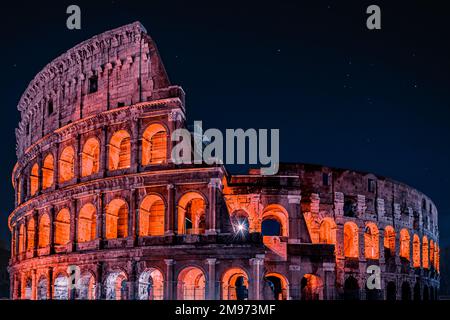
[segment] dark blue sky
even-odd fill
[[[227,128],[279,128],[281,132],[281,158],[288,162],[308,162],[368,171],[394,178],[414,186],[433,198],[440,212],[441,244],[450,245],[450,172],[448,168],[450,157],[450,75],[449,12],[441,3],[432,5],[424,1],[289,1],[242,1],[238,2],[198,1],[78,1],[16,1],[4,8],[0,22],[2,74],[0,87],[2,100],[0,130],[2,139],[0,177],[4,183],[0,191],[0,240],[8,237],[6,219],[13,207],[13,196],[10,174],[15,162],[15,141],[14,130],[19,119],[16,105],[22,93],[37,72],[54,58],[81,41],[101,32],[137,20],[142,22],[156,42],[172,82],[181,85],[187,93],[188,121],[204,120],[204,127]],[[365,27],[366,9],[369,4],[379,4],[382,10],[382,31],[370,31]],[[82,31],[69,31],[65,26],[67,5],[80,4],[82,11]]]

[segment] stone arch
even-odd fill
[[[39,166],[36,162],[32,167],[31,171],[30,172],[30,195],[33,196],[38,192],[39,188]]]
[[[411,288],[409,282],[405,281],[402,285],[402,300],[405,301],[410,301],[411,299]]]
[[[426,269],[430,268],[429,267],[429,261],[428,242],[428,238],[425,236],[423,236],[422,243],[422,267]]]
[[[198,267],[190,266],[191,267],[186,267],[179,273],[178,278],[178,284],[177,295],[179,300],[205,300],[206,286],[206,277],[204,271]]]
[[[126,201],[120,198],[116,198],[109,203],[106,208],[106,239],[113,239],[128,238],[128,205]]]
[[[224,272],[222,279],[222,300],[247,300],[248,298],[249,279],[248,275],[246,271],[239,267],[233,267]]]
[[[394,228],[391,226],[386,226],[384,229],[384,248],[385,256],[386,258],[395,257],[396,251],[396,234]]]
[[[128,276],[124,271],[120,270],[116,270],[111,272],[106,276],[105,281],[105,300],[128,300]]]
[[[89,138],[84,144],[82,152],[82,164],[81,173],[82,177],[87,177],[95,174],[99,172],[100,166],[100,144],[98,138]]]
[[[96,282],[95,277],[93,273],[88,271],[81,275],[77,282],[76,295],[76,299],[79,300],[95,300],[96,293]]]
[[[233,231],[236,235],[241,237],[244,238],[248,235],[251,228],[250,226],[249,217],[248,213],[244,210],[240,209],[233,211],[230,216],[231,226],[232,224]]]
[[[429,263],[430,267],[434,267],[434,259],[435,253],[434,255],[435,247],[434,240],[430,239],[429,246]]]
[[[92,241],[96,239],[97,217],[97,209],[92,203],[88,203],[83,206],[79,212],[78,223],[78,242],[83,243]]]
[[[206,212],[206,202],[205,198],[201,193],[197,192],[188,192],[181,197],[178,202],[178,234],[202,234],[205,232]]]
[[[67,208],[63,208],[65,209],[60,210],[55,219],[55,230],[54,241],[55,245],[65,245],[69,243],[70,241],[70,212]]]
[[[150,268],[141,273],[139,277],[138,288],[138,296],[139,300],[163,300],[164,296],[164,280],[163,273],[159,269],[155,268]]]
[[[53,296],[54,300],[68,300],[69,298],[69,293],[68,278],[65,274],[60,274],[55,278],[53,292]]]
[[[396,300],[397,290],[396,285],[394,281],[389,281],[386,286],[386,300],[390,301],[394,301]]]
[[[327,217],[325,217],[322,221],[320,225],[319,232],[319,243],[328,244],[332,244],[336,245],[336,240],[337,226],[333,218]]]
[[[64,148],[60,156],[59,163],[59,172],[60,182],[63,183],[71,180],[74,178],[75,168],[75,152],[73,147],[71,146],[67,146],[69,147]]]
[[[131,138],[129,133],[125,130],[119,130],[113,134],[110,140],[109,147],[109,170],[111,171],[125,169],[130,168],[131,164]]]
[[[43,163],[42,172],[42,187],[44,190],[49,188],[53,186],[54,182],[54,159],[53,154],[49,153],[44,159]]]
[[[165,210],[166,210],[164,201],[162,197],[158,195],[153,194],[145,197],[140,206],[139,211],[139,237],[156,236],[163,236],[165,232]]]
[[[421,245],[419,236],[416,234],[414,234],[413,239],[413,264],[414,268],[420,268],[421,266]]]
[[[32,281],[31,277],[27,277],[24,284],[25,285],[24,290],[24,294],[23,298],[26,300],[32,300],[32,289],[33,291],[32,285]]]
[[[280,273],[270,272],[264,276],[264,280],[263,293],[265,300],[289,300],[289,284],[285,276],[281,275]]]
[[[37,284],[37,300],[47,300],[48,298],[48,280],[46,276],[41,276]]]
[[[301,281],[301,299],[310,301],[313,300],[322,300],[323,298],[323,283],[322,279],[318,276],[313,274],[305,274]]]
[[[34,249],[35,243],[35,232],[36,234],[35,225],[35,219],[34,217],[30,217],[30,218],[27,222],[27,231],[26,229],[27,235],[27,240],[26,249],[27,251],[31,251]]]
[[[50,220],[49,215],[45,213],[41,216],[39,220],[38,235],[39,235],[38,240],[38,244],[39,248],[46,248],[50,243]]]
[[[405,259],[409,261],[410,259],[410,237],[409,233],[407,229],[402,229],[400,232],[400,257]]]
[[[345,280],[344,285],[344,300],[360,300],[360,290],[358,282],[356,278],[352,276],[350,276]]]
[[[261,232],[262,232],[264,236],[264,230],[266,226],[268,230],[272,229],[274,226],[276,227],[274,222],[277,222],[280,226],[280,232],[269,232],[268,236],[272,236],[276,235],[285,237],[289,237],[289,215],[286,209],[282,206],[278,204],[271,204],[264,209],[262,215],[262,228]],[[273,224],[273,226],[269,226],[269,223]]]
[[[149,125],[144,132],[142,138],[142,155],[141,162],[143,166],[150,165],[161,164],[167,161],[167,130],[163,125],[154,123]]]
[[[359,243],[358,226],[353,222],[347,222],[344,226],[344,256],[347,258],[358,258],[359,256]]]
[[[365,257],[368,259],[376,260],[379,259],[379,232],[378,228],[375,223],[367,223],[366,226],[364,235]]]

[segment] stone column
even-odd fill
[[[138,278],[137,271],[137,265],[136,261],[130,261],[129,264],[129,280],[127,284],[128,288],[128,300],[137,300],[138,297],[136,293],[137,289],[137,276]]]
[[[217,259],[213,258],[211,258],[206,260],[208,267],[208,292],[206,298],[206,300],[216,300],[217,298],[216,285],[216,269]]]
[[[103,273],[103,267],[102,262],[98,262],[96,268],[96,282],[95,299],[97,300],[101,300],[103,297],[102,293],[103,291],[103,286],[102,288],[103,282],[102,283]]]
[[[165,226],[165,235],[168,236],[173,236],[177,230],[176,225],[177,225],[176,221],[177,213],[176,215],[175,196],[175,187],[172,183],[167,186],[167,208],[165,212],[165,220],[164,218]]]
[[[34,242],[33,253],[33,257],[37,257],[38,256],[38,252],[39,244],[38,246],[39,240],[39,214],[38,210],[35,209],[33,213],[34,223],[34,231],[35,229],[34,236]]]
[[[176,143],[171,141],[171,136],[173,132],[177,130],[183,118],[183,114],[179,111],[177,110],[173,110],[168,114],[169,126],[169,130],[167,138],[168,146],[167,151],[167,155],[168,163],[172,163],[172,151]]]
[[[59,180],[60,182],[59,175],[59,165],[58,160],[60,156],[60,146],[58,142],[56,149],[56,154],[53,154],[54,158],[54,179],[53,184],[56,190],[57,189],[59,188]]]
[[[131,118],[131,152],[130,156],[131,172],[136,173],[140,164],[140,157],[138,145],[139,127],[139,118],[135,116]]]
[[[32,291],[31,300],[37,300],[37,272],[34,268],[34,270],[32,270]]]
[[[104,238],[103,226],[104,216],[104,195],[102,192],[102,194],[96,196],[96,208],[97,212],[96,219],[96,235],[100,246],[100,244]]]
[[[54,252],[54,239],[55,227],[54,223],[55,219],[55,209],[53,205],[50,210],[50,215],[49,213],[50,221],[50,237],[49,241],[50,245],[50,254],[53,254]]]
[[[166,272],[164,286],[164,300],[173,300],[177,299],[177,298],[174,293],[174,289],[176,281],[174,278],[174,267],[175,261],[172,259],[165,259],[166,268]]]
[[[132,187],[130,190],[130,200],[129,215],[130,213],[129,223],[128,227],[129,233],[128,232],[129,241],[128,245],[132,247],[136,245],[136,242],[139,236],[139,234],[137,234],[138,230],[137,226],[136,225],[138,220],[139,208],[137,201],[138,196],[137,195],[138,191],[136,188]]]
[[[71,204],[70,211],[70,239],[68,251],[72,252],[76,251],[77,235],[78,231],[77,233],[78,210],[77,201],[76,199],[72,199]]]
[[[262,288],[263,290],[262,283],[263,277],[264,255],[257,255],[256,258],[250,259],[250,265],[252,266],[251,279],[250,283],[251,287],[249,291],[249,300],[261,300],[265,298],[262,295]]]
[[[206,222],[206,235],[214,235],[219,233],[220,231],[217,226],[218,219],[217,214],[217,191],[221,188],[222,184],[221,180],[219,178],[215,178],[210,181],[208,186],[209,198],[209,208],[207,217]]]
[[[76,151],[75,149],[74,157],[76,157],[74,160],[74,173],[75,179],[77,183],[80,181],[82,170],[82,157],[81,142],[80,135],[77,135],[75,141],[76,141],[75,145]]]
[[[288,210],[289,216],[289,238],[288,243],[292,244],[296,244],[304,242],[308,242],[304,239],[308,234],[308,230],[302,230],[305,228],[300,228],[305,224],[301,216],[301,211],[300,207],[301,197],[300,195],[288,195],[289,206]]]
[[[42,166],[43,168],[42,157],[40,153],[37,158],[38,168],[38,189],[37,194],[39,194],[42,192],[43,188],[42,189],[43,183],[43,171]]]
[[[48,300],[53,300],[53,268],[51,267],[49,267],[48,272],[48,277],[47,292],[47,296]]]
[[[102,142],[101,145],[101,160],[102,158],[100,169],[102,173],[103,171],[103,177],[107,176],[109,161],[109,151],[108,144],[109,146],[107,127],[106,125],[102,127],[103,144]]]

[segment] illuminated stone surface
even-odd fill
[[[230,176],[222,166],[177,166],[170,161],[172,146],[170,135],[174,130],[185,127],[184,91],[170,84],[154,42],[138,22],[102,34],[80,44],[46,66],[30,84],[19,103],[21,118],[17,132],[17,163],[13,172],[13,182],[16,192],[16,208],[8,220],[13,240],[10,264],[11,298],[18,299],[272,299],[408,298],[433,299],[439,286],[439,241],[437,210],[431,199],[414,189],[392,180],[370,174],[311,165],[281,165],[279,176],[261,177],[258,170],[252,170],[248,175]],[[367,266],[381,266],[382,290],[376,293],[366,290]],[[76,291],[68,289],[68,267],[76,265],[82,270]]]

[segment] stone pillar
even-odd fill
[[[138,287],[137,281],[138,277],[137,272],[137,265],[136,261],[130,261],[129,264],[129,280],[127,284],[128,288],[128,300],[137,300],[138,297],[137,292],[137,285]]]
[[[135,116],[131,118],[131,146],[130,163],[131,171],[132,173],[136,173],[140,164],[140,157],[138,145],[139,127],[139,118]]]
[[[48,272],[48,277],[47,292],[47,296],[48,300],[53,300],[53,268],[51,267],[49,267]]]
[[[254,258],[250,259],[250,265],[252,266],[251,277],[251,281],[250,281],[251,288],[249,291],[249,300],[261,300],[265,298],[262,295],[262,283],[264,275],[263,273],[264,259],[264,255],[258,255]]]
[[[335,275],[335,265],[332,263],[324,263],[323,268],[324,268],[323,291],[323,299],[326,300],[335,300],[337,295],[336,294],[336,290],[335,286],[336,282]]]
[[[206,260],[208,267],[208,290],[206,298],[206,300],[217,300],[216,283],[216,269],[217,259],[213,258],[211,258]]]
[[[59,173],[59,165],[58,161],[60,156],[60,146],[58,142],[56,149],[56,154],[53,154],[54,158],[54,179],[53,183],[55,187],[55,189],[58,189],[59,187],[59,180],[60,182]]]
[[[101,156],[103,161],[101,163],[101,167],[100,169],[103,173],[103,177],[106,177],[107,175],[109,162],[108,157],[109,159],[109,149],[108,147],[109,143],[108,138],[107,127],[106,125],[102,127],[103,142],[101,145]]]
[[[174,300],[179,298],[175,296],[174,291],[176,281],[174,278],[174,267],[175,261],[172,259],[165,259],[166,268],[166,272],[164,286],[164,300]]]
[[[139,237],[137,225],[138,217],[139,213],[138,194],[137,196],[138,190],[135,188],[131,188],[130,191],[130,206],[129,211],[130,215],[128,228],[129,232],[128,236],[129,236],[130,241],[129,242],[129,246],[135,246],[138,238]]]
[[[12,272],[10,272],[10,298],[13,300],[17,300],[18,284],[17,277],[15,276],[17,275]]]
[[[39,240],[39,214],[38,210],[35,209],[33,213],[34,223],[34,240],[33,253],[33,257],[37,257],[38,256]]]
[[[222,183],[220,179],[216,178],[210,180],[208,187],[209,197],[209,208],[207,217],[206,222],[206,235],[214,235],[220,232],[217,227],[218,218],[217,215],[217,193],[219,188],[221,188]]]
[[[43,188],[42,189],[43,183],[43,171],[42,166],[43,168],[42,157],[40,153],[37,158],[38,168],[38,189],[37,194],[39,194],[42,192]]]
[[[96,280],[95,299],[97,300],[101,300],[103,297],[103,284],[102,280],[103,276],[103,266],[102,262],[98,262],[96,268]]]
[[[34,268],[32,271],[32,289],[31,300],[37,300],[37,272]]]
[[[76,251],[77,235],[78,231],[77,233],[78,210],[77,201],[76,199],[72,199],[70,209],[70,239],[68,251],[72,252]]]
[[[175,202],[175,187],[172,183],[167,186],[167,208],[165,212],[165,220],[164,218],[165,226],[165,234],[166,236],[170,236],[175,235],[175,234],[177,230],[177,218]]]
[[[80,135],[77,135],[75,141],[76,141],[75,145],[75,149],[76,149],[74,153],[74,157],[76,157],[74,160],[74,173],[75,179],[77,183],[80,181],[82,170],[81,171],[82,165],[82,157],[81,142]]]
[[[308,230],[306,229],[306,225],[304,221],[301,216],[301,207],[300,209],[301,195],[289,195],[288,197],[289,205],[288,209],[289,217],[289,237],[288,244],[298,244],[303,242],[306,243],[307,241]]]
[[[96,219],[96,236],[99,243],[100,244],[104,238],[103,226],[104,216],[104,195],[103,193],[96,196],[96,208],[97,212]]]
[[[168,143],[167,154],[168,163],[173,163],[172,158],[172,151],[176,143],[171,140],[171,137],[172,133],[178,129],[183,119],[183,114],[180,112],[182,111],[174,110],[169,113],[168,117],[169,123],[169,130],[167,138]]]

